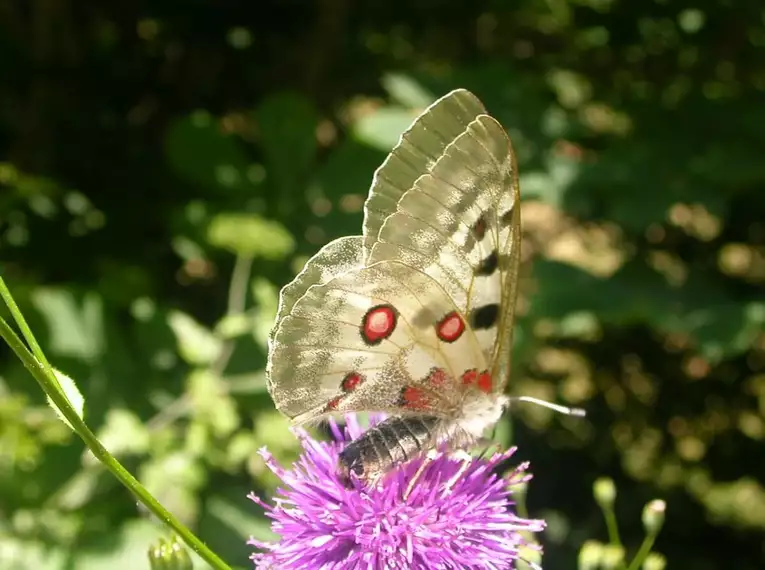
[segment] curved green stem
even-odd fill
[[[626,570],[638,570],[641,566],[646,558],[650,553],[656,537],[656,534],[648,534],[645,538],[638,551]]]
[[[23,317],[0,276],[0,293],[34,353],[30,352],[6,321],[0,317],[0,335],[10,347],[64,416],[77,434],[97,459],[106,466],[123,485],[160,520],[172,528],[192,550],[216,570],[231,570],[231,568],[154,498],[106,449],[75,411],[61,389],[52,369],[42,353]]]

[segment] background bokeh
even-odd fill
[[[172,510],[229,562],[248,568],[246,538],[270,536],[262,511],[244,497],[250,489],[267,496],[276,484],[255,451],[265,444],[285,463],[295,458],[296,445],[264,390],[265,343],[280,288],[328,239],[360,232],[361,206],[374,172],[401,132],[427,104],[457,86],[472,89],[509,131],[520,159],[524,226],[523,277],[511,391],[586,407],[587,419],[566,418],[532,406],[518,407],[498,436],[516,443],[536,474],[526,498],[531,515],[547,517],[544,566],[551,570],[575,568],[578,549],[586,539],[606,539],[603,517],[592,496],[592,483],[601,475],[617,481],[617,514],[626,547],[636,548],[645,534],[639,518],[645,502],[658,496],[669,502],[665,526],[656,546],[672,568],[751,570],[765,566],[765,158],[765,8],[761,2],[713,0],[537,0],[472,2],[378,0],[78,2],[71,0],[10,0],[0,3],[0,269],[51,361],[76,380],[87,402],[86,419],[108,447]],[[37,385],[6,347],[0,347],[0,569],[43,570],[146,568],[146,548],[161,532],[48,408]]]

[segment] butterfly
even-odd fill
[[[375,173],[364,211],[362,235],[340,238],[325,245],[281,292],[276,322],[269,339],[268,388],[277,408],[296,424],[318,421],[332,414],[351,412],[385,412],[388,418],[345,447],[337,465],[341,477],[375,481],[395,466],[441,446],[463,448],[479,441],[483,433],[498,421],[511,400],[504,392],[509,378],[520,252],[520,201],[517,165],[510,139],[498,121],[489,116],[476,95],[459,88],[438,99],[415,120]]]

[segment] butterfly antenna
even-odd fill
[[[566,415],[570,415],[579,417],[583,417],[587,414],[583,408],[569,407],[556,404],[543,400],[528,396],[511,397],[512,401],[526,402],[538,405],[558,412]]]

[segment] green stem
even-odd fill
[[[609,538],[609,542],[614,545],[623,546],[619,535],[618,525],[614,511],[610,508],[603,508],[603,510]]]
[[[53,384],[57,392],[63,393],[53,371],[44,354],[11,294],[1,276],[0,278],[0,295],[7,306],[10,312],[31,350],[38,363],[42,368],[48,377],[53,379]],[[26,350],[22,343],[22,347]]]
[[[638,570],[641,566],[646,558],[650,553],[656,538],[656,534],[651,534],[646,536],[638,551],[626,570]]]
[[[41,351],[24,319],[1,278],[0,279],[0,294],[6,302],[12,314],[27,338],[29,343],[43,357],[40,358],[30,352],[6,321],[0,317],[0,335],[26,367],[41,387],[43,391],[47,394],[96,458],[104,464],[124,486],[160,520],[174,529],[187,545],[216,570],[231,570],[231,568],[156,500],[104,447],[75,411],[60,388],[51,368]]]

